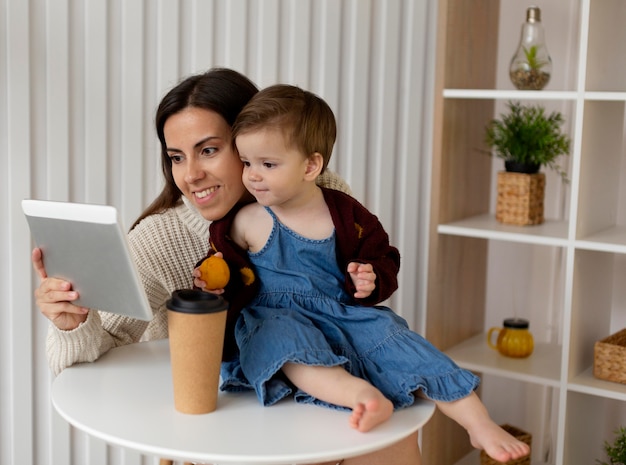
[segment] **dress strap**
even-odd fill
[[[269,206],[264,206],[264,209],[270,214],[274,221],[275,222],[279,222],[277,217],[274,212],[273,212]]]

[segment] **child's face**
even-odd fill
[[[287,146],[283,133],[277,129],[269,128],[237,135],[236,144],[242,162],[244,166],[242,178],[244,185],[255,197],[259,203],[265,206],[277,206],[292,202],[304,195],[310,186],[310,159],[294,147]]]

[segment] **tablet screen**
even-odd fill
[[[126,234],[119,222],[116,209],[110,206],[35,200],[23,200],[22,207],[30,228],[31,234],[37,246],[42,249],[45,268],[48,276],[61,278],[70,282],[80,297],[75,303],[82,306],[145,320],[152,319],[152,312],[128,248]]]

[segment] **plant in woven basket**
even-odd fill
[[[615,431],[616,437],[612,445],[607,441],[605,441],[604,445],[605,452],[610,461],[608,462],[597,460],[598,465],[626,465],[626,427],[620,427]]]
[[[492,149],[489,153],[505,160],[505,170],[529,173],[536,173],[541,166],[546,166],[555,171],[560,175],[564,182],[568,182],[567,173],[555,162],[559,155],[569,155],[571,141],[567,134],[562,132],[561,127],[565,120],[560,112],[553,112],[548,115],[543,107],[538,105],[523,105],[519,102],[508,102],[508,113],[490,121],[486,127],[485,142]]]

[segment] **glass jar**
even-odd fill
[[[517,318],[508,318],[503,321],[503,327],[494,327],[490,328],[487,334],[487,341],[489,346],[500,353],[505,356],[516,358],[525,358],[532,354],[534,347],[534,342],[532,334],[528,331],[529,325],[528,320]],[[494,333],[498,334],[497,341],[494,345],[492,337]]]

